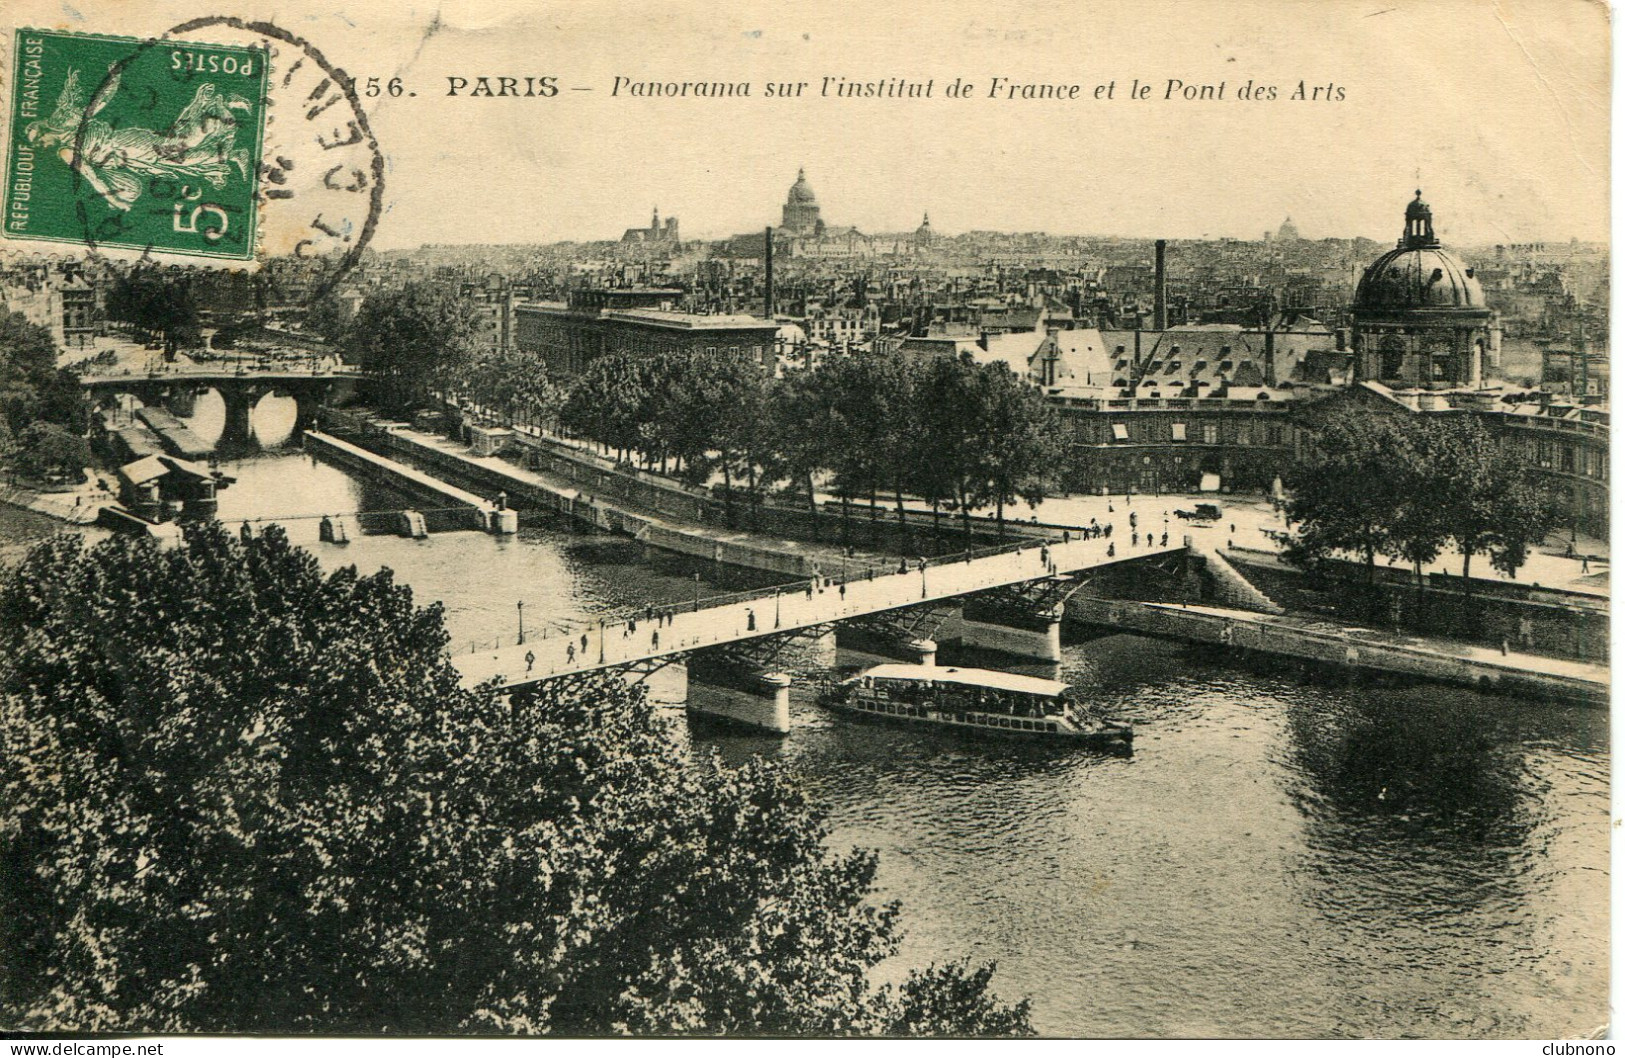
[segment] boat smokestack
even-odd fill
[[[1155,243],[1155,277],[1153,329],[1157,331],[1164,331],[1168,326],[1167,311],[1166,264],[1165,260],[1167,241],[1159,238]]]

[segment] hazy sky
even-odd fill
[[[357,79],[400,77],[414,96],[369,100],[375,130],[388,159],[388,209],[374,245],[610,238],[646,220],[652,206],[680,218],[685,236],[720,236],[775,223],[787,188],[803,165],[829,222],[878,232],[914,228],[924,210],[945,233],[975,228],[1178,237],[1258,236],[1290,214],[1304,234],[1396,238],[1411,189],[1423,186],[1445,240],[1480,242],[1607,238],[1609,30],[1604,6],[1583,0],[1501,3],[1453,0],[1284,0],[1051,3],[842,3],[622,2],[419,4],[248,0],[233,7],[303,34]],[[75,2],[76,9],[24,0],[18,21],[149,34],[211,9],[194,4]],[[753,98],[653,100],[610,96],[616,75],[636,81],[751,81]],[[555,76],[563,91],[553,99],[447,98],[448,77]],[[818,98],[821,77],[935,79],[935,99],[917,100]],[[1083,85],[1077,101],[988,100],[991,78]],[[1225,100],[1184,102],[1162,99],[1168,79],[1227,86]],[[1299,82],[1342,89],[1342,102],[1287,100]],[[763,99],[766,82],[810,82],[804,99]],[[1246,102],[1233,97],[1246,82],[1276,86],[1276,101]],[[972,99],[943,97],[955,77],[976,85]],[[1150,101],[1126,98],[1134,79],[1154,86]],[[1115,80],[1116,100],[1095,100],[1095,87]]]

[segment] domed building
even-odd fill
[[[1406,208],[1404,233],[1395,248],[1377,259],[1363,272],[1352,307],[1356,381],[1374,381],[1396,388],[1478,388],[1499,372],[1499,326],[1473,270],[1443,248],[1434,232],[1431,211],[1418,192]]]
[[[798,169],[798,177],[790,189],[782,211],[781,227],[787,232],[797,235],[820,235],[824,227],[816,197],[807,181],[804,169]]]

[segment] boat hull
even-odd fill
[[[821,703],[833,711],[848,717],[901,726],[907,726],[974,736],[1034,742],[1126,747],[1132,744],[1132,727],[1119,724],[1103,724],[1096,726],[1081,726],[1056,718],[1030,718],[977,713],[958,715],[919,707],[897,706],[892,711],[842,700],[836,696],[829,696]]]

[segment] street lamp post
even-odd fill
[[[525,642],[525,632],[523,620],[523,600],[517,602],[519,632],[518,633],[518,643],[522,646]]]

